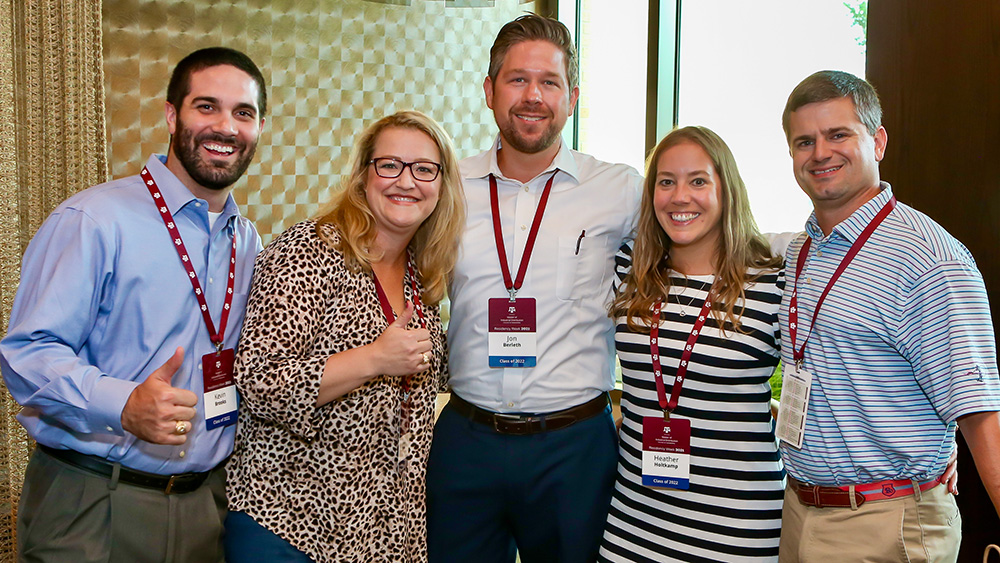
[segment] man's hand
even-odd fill
[[[121,415],[122,427],[142,440],[152,443],[170,445],[180,445],[185,443],[187,439],[186,432],[192,429],[191,421],[196,414],[197,396],[191,391],[170,386],[172,377],[183,362],[183,348],[178,348],[170,359],[150,375],[147,380],[134,389],[126,403]],[[178,422],[185,424],[185,434],[177,434]]]
[[[957,446],[951,450],[952,452],[945,471],[941,478],[941,482],[946,486],[948,492],[952,493],[954,495],[958,495],[958,469]]]

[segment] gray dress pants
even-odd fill
[[[18,510],[17,537],[19,562],[73,563],[94,562],[223,563],[222,527],[227,509],[224,468],[215,469],[200,489],[187,493],[167,495],[160,491],[113,481],[65,463],[36,448],[28,465]]]

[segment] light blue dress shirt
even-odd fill
[[[0,369],[9,390],[23,408],[17,417],[33,439],[48,446],[95,455],[131,468],[162,474],[209,470],[224,460],[233,448],[235,425],[206,430],[203,399],[202,356],[215,350],[188,278],[149,192],[138,175],[95,186],[70,197],[51,214],[33,238],[23,258],[20,283],[13,306],[7,335],[0,343]],[[224,347],[235,347],[242,325],[255,257],[261,249],[260,239],[250,221],[240,216],[231,194],[220,217],[210,229],[207,201],[196,198],[164,165],[165,157],[153,155],[147,165],[173,215],[203,289],[214,324],[218,326],[226,293],[232,237],[238,238],[233,305],[225,335]],[[172,379],[173,386],[193,391],[198,397],[197,413],[186,444],[179,446],[156,445],[140,440],[122,429],[121,413],[132,391],[172,355],[178,346],[184,348],[184,362]]]

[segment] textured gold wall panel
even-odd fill
[[[397,2],[318,0],[231,1],[105,0],[103,8],[106,95],[111,177],[136,174],[150,153],[165,153],[168,140],[163,115],[166,86],[172,66],[188,52],[205,46],[222,45],[245,51],[260,66],[268,82],[269,104],[267,122],[256,159],[234,194],[244,213],[254,222],[266,242],[292,224],[315,214],[337,185],[353,140],[365,125],[383,115],[402,109],[418,109],[438,120],[453,137],[460,157],[472,155],[488,146],[497,128],[483,98],[482,83],[488,67],[489,49],[500,26],[531,8],[514,0],[478,1],[416,0]]]

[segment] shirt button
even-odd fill
[[[521,230],[523,231],[527,229],[527,226],[523,224],[521,226]]]
[[[186,455],[186,451],[182,450],[179,453],[179,457],[184,458]]]
[[[807,277],[806,280],[806,282],[807,284],[811,284],[811,277]]]
[[[507,406],[510,407],[514,407],[515,403],[513,402],[508,402]]]
[[[200,372],[203,368],[201,364],[198,364],[197,368]]]
[[[199,202],[195,202],[195,206],[197,207],[201,207],[201,203]]]
[[[816,252],[817,257],[822,257],[822,252],[821,250],[817,250],[817,254]]]
[[[113,432],[113,428],[109,426],[106,426],[106,430],[109,432]]]
[[[525,185],[526,186],[523,186],[525,192],[528,192],[529,190],[529,186]]]

